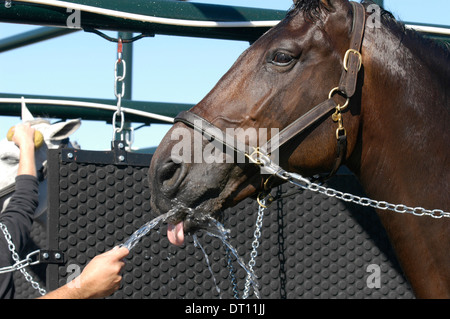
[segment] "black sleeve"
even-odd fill
[[[20,175],[16,177],[16,183],[15,192],[11,198],[10,202],[4,212],[0,214],[0,222],[6,226],[13,242],[18,253],[22,250],[29,239],[30,232],[32,226],[34,213],[38,205],[38,181],[36,177],[29,175]],[[14,263],[5,238],[3,231],[0,231],[0,267],[10,266]],[[12,273],[0,275],[0,298],[11,297],[9,290],[11,290]]]

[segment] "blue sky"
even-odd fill
[[[77,32],[69,35],[0,54],[2,59],[0,65],[0,92],[26,95],[31,94],[77,97],[114,99],[113,88],[114,65],[116,57],[116,45],[92,34],[81,32]],[[159,101],[194,104],[201,100],[240,55],[248,46],[248,42],[203,39],[157,35],[153,38],[145,38],[134,43],[133,87],[132,96],[133,100]],[[385,0],[385,7],[401,20],[411,22],[439,24],[450,26],[450,0]],[[78,141],[83,149],[109,150],[112,133],[112,127],[104,122],[84,121],[80,129],[72,138]],[[291,0],[199,0],[194,2],[288,10],[292,4]],[[153,125],[136,131],[134,147],[148,147],[157,145],[167,130],[169,126]],[[0,23],[0,39],[33,29],[37,26]],[[17,123],[20,118],[0,116],[0,137],[6,136],[9,127]]]

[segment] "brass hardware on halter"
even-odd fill
[[[336,131],[336,137],[338,140],[340,136],[346,136],[346,131],[344,127],[338,127],[338,129]]]
[[[250,161],[257,165],[262,165],[262,163],[259,159],[261,154],[262,156],[263,154],[259,151],[259,147],[256,147],[252,153],[251,154],[247,154],[247,152],[245,155]],[[255,157],[256,155],[256,159]]]
[[[261,200],[260,198],[262,194],[263,196],[263,193],[259,193],[257,197],[257,201],[259,205],[263,208],[267,208],[267,206],[262,204]]]
[[[336,107],[337,111],[342,111],[346,109],[349,104],[350,98],[347,97],[345,104],[342,106],[339,105],[339,103]],[[334,94],[338,91],[339,91],[339,87],[336,87],[332,89],[329,94],[328,99],[331,99]]]
[[[361,69],[362,63],[362,56],[360,52],[356,50],[352,49],[350,49],[346,51],[343,61],[343,66],[346,71],[348,71],[348,62],[350,53],[352,53],[358,56],[359,60],[359,64],[358,71]]]
[[[253,163],[260,166],[263,166],[271,162],[270,158],[270,154],[265,154],[265,153],[261,151],[259,147],[253,148],[254,151],[250,154],[245,153],[245,156]]]
[[[262,192],[258,194],[257,199],[257,203],[263,208],[268,208],[272,203],[275,199],[270,193],[266,195],[264,192]],[[260,198],[266,196],[268,197],[265,199],[265,204],[262,203],[262,200],[265,198]],[[269,204],[266,204],[267,203]]]
[[[334,122],[338,122],[338,127],[336,131],[336,137],[338,140],[340,136],[346,136],[346,131],[343,125],[342,114],[341,112],[347,108],[348,107],[350,98],[347,98],[346,102],[343,106],[337,105],[335,109],[336,109],[335,113],[333,113],[332,118]],[[330,91],[329,95],[329,99],[331,99],[334,93],[340,90],[337,86]]]
[[[265,181],[263,187],[264,185],[264,191],[266,191],[266,192],[271,190],[272,187],[270,183],[269,182],[274,175],[270,175]]]
[[[340,136],[346,136],[346,131],[343,125],[342,114],[340,111],[340,109],[336,108],[336,112],[332,115],[332,118],[334,122],[338,122],[338,127],[336,131],[336,137],[338,140]]]

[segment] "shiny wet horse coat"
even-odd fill
[[[431,209],[438,208],[449,212],[450,200],[448,193],[450,174],[450,133],[446,126],[450,118],[449,94],[450,90],[450,61],[448,49],[422,37],[398,23],[385,11],[380,18],[381,26],[366,25],[361,52],[363,65],[359,74],[356,92],[343,116],[348,140],[346,164],[359,179],[367,194],[374,199]],[[353,12],[349,2],[343,0],[299,1],[286,18],[246,50],[210,93],[191,110],[219,128],[284,128],[325,99],[330,91],[339,81],[343,65],[343,57],[349,45]],[[171,151],[179,140],[172,135],[175,130],[188,127],[179,122],[167,134],[154,156],[150,169],[153,208],[162,213],[180,203],[193,210],[193,214],[181,213],[171,222],[179,226],[172,238],[175,244],[178,237],[201,223],[205,215],[220,216],[221,210],[261,191],[263,178],[252,164],[178,162]],[[379,216],[388,233],[403,269],[411,283],[417,297],[450,297],[450,221],[381,211]],[[330,117],[324,120],[280,149],[280,164],[284,169],[309,176],[329,171],[333,164],[336,145],[335,138],[336,124]],[[209,142],[205,139],[202,143],[203,150]]]

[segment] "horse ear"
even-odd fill
[[[69,137],[71,135],[77,131],[81,124],[81,120],[79,119],[73,119],[75,120],[70,120],[65,122],[61,122],[53,124],[45,131],[46,138],[53,140],[62,140]]]
[[[34,120],[34,116],[31,113],[26,106],[24,97],[22,97],[21,108],[21,114],[22,122],[25,122]]]

